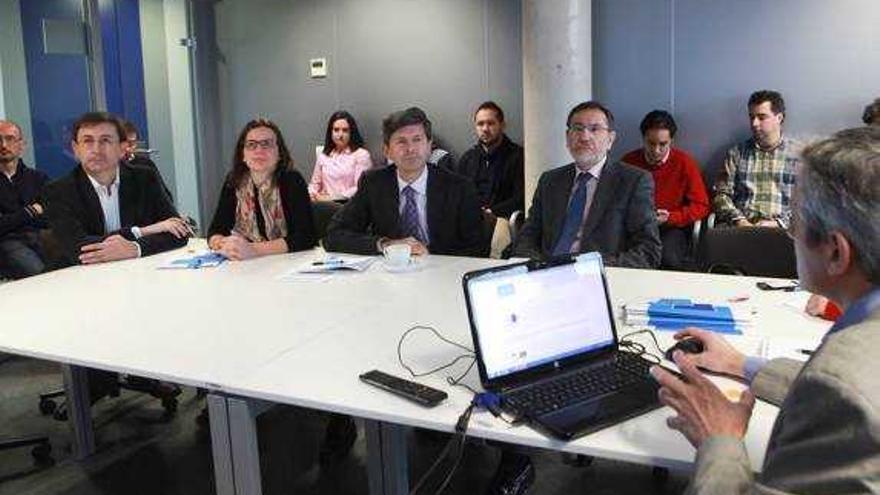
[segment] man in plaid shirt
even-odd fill
[[[737,226],[762,226],[777,227],[777,218],[785,222],[790,216],[790,203],[799,161],[799,143],[781,135],[785,111],[783,96],[778,91],[762,90],[753,93],[747,102],[753,137],[733,147],[729,152],[714,186],[713,208],[719,222]]]

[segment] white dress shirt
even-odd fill
[[[105,234],[117,231],[121,229],[121,219],[119,201],[119,195],[120,175],[117,170],[117,174],[112,183],[107,186],[103,186],[92,177],[86,173],[98,197],[103,215],[105,228]],[[137,257],[141,257],[142,250],[139,242],[134,242],[137,249]],[[136,237],[140,237],[139,229],[132,231]]]
[[[107,186],[100,185],[94,178],[87,174],[88,177],[98,197],[101,207],[103,215],[105,228],[105,234],[120,230],[121,226],[119,203],[119,185],[120,181],[118,172],[112,183]]]

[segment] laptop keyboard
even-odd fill
[[[537,416],[597,397],[643,383],[650,378],[648,371],[651,364],[631,354],[621,352],[613,359],[601,365],[582,369],[557,378],[503,394],[506,404],[519,412]]]

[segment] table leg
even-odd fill
[[[95,443],[91,412],[91,404],[88,381],[88,369],[80,366],[62,364],[62,371],[67,402],[69,424],[72,430],[74,458],[81,461],[95,452]]]
[[[216,495],[236,495],[235,487],[229,425],[229,417],[227,407],[226,397],[215,393],[209,393],[207,397],[207,405],[209,414]]]
[[[368,461],[369,491],[371,495],[392,495],[409,493],[407,446],[407,428],[396,424],[370,420],[365,420],[365,428],[367,445]]]

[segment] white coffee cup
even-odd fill
[[[404,243],[397,244],[392,244],[385,246],[383,252],[385,259],[385,263],[389,266],[397,268],[401,268],[406,266],[409,264],[411,255],[411,245]]]

